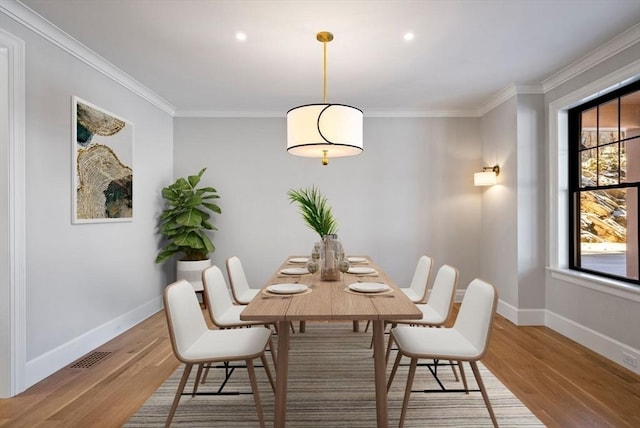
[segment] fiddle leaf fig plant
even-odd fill
[[[214,187],[197,187],[206,169],[202,168],[198,174],[178,179],[172,184],[162,189],[162,195],[167,206],[160,217],[159,233],[168,239],[168,243],[160,250],[155,260],[156,263],[160,263],[176,254],[183,253],[181,260],[189,261],[206,260],[209,254],[215,251],[215,247],[212,241],[205,232],[218,230],[210,221],[211,213],[221,214],[221,208],[212,201],[220,197]]]
[[[337,233],[338,227],[337,222],[333,215],[331,207],[328,204],[326,197],[314,186],[308,188],[290,189],[287,194],[291,203],[297,203],[301,214],[307,226],[315,231],[321,238],[328,235]]]

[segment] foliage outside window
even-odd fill
[[[639,216],[640,162],[640,81],[627,86],[569,110],[569,178],[570,268],[630,282],[640,284],[639,232],[638,223]]]

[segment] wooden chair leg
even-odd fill
[[[178,387],[170,410],[167,419],[165,423],[165,428],[170,427],[171,422],[173,418],[181,397],[181,395],[184,389],[190,374],[193,364],[186,364],[184,370],[181,380]]]
[[[390,334],[389,337],[386,351],[385,356],[385,361],[387,364],[392,350],[393,342],[393,335]]]
[[[264,354],[262,355],[261,356],[261,360],[266,373],[272,388],[272,389],[275,394],[275,385],[270,369],[268,365],[266,356]]]
[[[497,420],[494,413],[486,390],[479,371],[476,361],[469,361],[470,364],[478,385],[483,397],[486,406],[489,412],[494,427],[498,428]]]
[[[399,428],[403,427],[407,409],[409,399],[417,365],[417,359],[412,357],[411,361],[405,391],[400,419]]]
[[[306,331],[306,321],[300,321],[299,324],[299,332],[301,333],[305,333]],[[293,328],[293,323],[291,323],[291,328],[293,333],[295,333],[294,326]]]
[[[203,368],[205,364],[203,363],[198,364],[198,368],[195,381],[193,387],[192,396],[193,398],[196,394],[200,379],[202,374]]]
[[[394,378],[402,356],[400,352],[397,353],[396,359],[393,366],[387,385],[387,392],[389,392],[392,382]]]
[[[367,332],[369,327],[371,323],[370,319],[369,321],[368,319],[367,322],[365,326],[364,332]]]
[[[265,428],[265,423],[259,393],[255,372],[253,361],[249,359],[246,362],[252,390],[257,413],[259,422],[261,428]]]
[[[449,360],[449,363],[451,368],[454,375],[455,381],[458,382],[459,380],[458,373],[457,375],[457,370],[455,369],[455,365],[453,361]]]
[[[277,363],[276,350],[273,343],[271,336],[268,341],[270,351],[274,367],[277,367]]]
[[[463,363],[462,361],[458,361],[458,369],[459,367],[461,377],[463,382],[463,386],[466,392],[466,394],[469,394],[468,383],[467,385],[466,376],[464,370]]]

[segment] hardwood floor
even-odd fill
[[[517,327],[498,315],[488,353],[482,362],[549,427],[640,427],[640,377],[545,327]],[[97,349],[110,354],[93,366],[86,368],[64,368],[16,397],[0,401],[0,426],[23,427],[120,427],[132,415],[177,367],[178,363],[172,353],[163,312],[159,312],[134,328]]]

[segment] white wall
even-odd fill
[[[9,242],[9,168],[7,168],[9,156],[9,126],[8,93],[9,84],[8,73],[9,64],[8,55],[8,49],[3,47],[0,40],[0,164],[1,168],[0,175],[0,297],[0,345],[10,343],[11,312],[10,308],[11,296],[7,291],[10,283]],[[10,388],[10,357],[6,348],[1,350],[0,359],[2,363],[0,367],[0,397],[6,397]]]
[[[172,148],[173,120],[171,115],[149,103],[95,69],[0,13],[0,26],[26,42],[26,233],[27,284],[26,308],[27,352],[26,386],[33,384],[128,328],[161,308],[161,293],[168,280],[167,269],[153,263],[158,242],[155,230],[157,216],[161,209],[160,189],[172,176]],[[71,225],[71,172],[74,167],[71,160],[72,135],[71,98],[73,94],[131,121],[134,125],[134,221],[121,223]]]
[[[500,173],[497,179],[498,185],[482,188],[482,205],[481,209],[482,227],[482,250],[480,254],[481,277],[498,288],[500,302],[514,307],[518,305],[517,198],[517,97],[512,97],[489,112],[482,117],[482,166],[500,165]],[[499,306],[499,311],[506,316],[503,309]]]
[[[479,274],[480,214],[480,189],[473,186],[473,174],[480,166],[480,150],[479,119],[457,118],[364,118],[364,153],[356,157],[331,159],[328,166],[322,166],[320,160],[295,157],[286,152],[286,122],[284,118],[176,118],[174,124],[174,170],[177,177],[196,173],[202,167],[209,167],[202,181],[219,189],[222,214],[213,220],[220,230],[213,235],[217,250],[211,259],[221,267],[228,256],[239,255],[252,285],[259,288],[288,254],[309,254],[317,235],[305,226],[295,206],[289,203],[286,194],[290,188],[316,185],[328,198],[340,227],[338,234],[349,254],[369,254],[399,283],[408,283],[420,254],[434,256],[436,266],[447,263],[459,268],[461,289]]]

